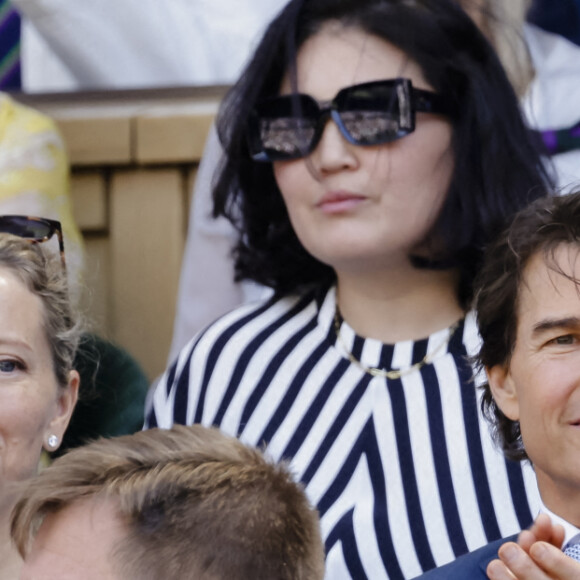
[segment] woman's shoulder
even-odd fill
[[[177,360],[183,364],[192,358],[201,354],[207,356],[210,350],[216,351],[225,349],[232,345],[239,349],[252,342],[263,342],[285,325],[299,325],[317,318],[328,291],[318,290],[309,291],[302,294],[295,294],[280,296],[274,295],[268,298],[242,305],[221,316],[196,335],[182,350]]]
[[[168,426],[174,422],[189,424],[198,420],[196,413],[202,413],[207,404],[211,408],[227,398],[228,385],[232,382],[237,385],[248,372],[254,382],[265,373],[278,353],[307,348],[297,338],[308,336],[324,340],[322,320],[330,326],[332,320],[320,316],[321,311],[326,311],[333,296],[329,291],[329,298],[316,292],[310,292],[302,295],[274,296],[267,300],[241,306],[222,316],[202,331],[183,348],[177,358],[160,379],[152,396],[152,409],[146,422],[147,426]]]

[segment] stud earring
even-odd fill
[[[58,437],[54,434],[52,434],[48,437],[47,441],[47,445],[51,450],[55,450],[57,448],[59,441]]]

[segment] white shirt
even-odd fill
[[[539,513],[543,513],[549,516],[552,522],[560,525],[564,528],[565,534],[564,540],[561,547],[563,549],[573,540],[575,540],[571,543],[576,543],[580,541],[580,537],[575,537],[580,535],[580,529],[556,514],[546,507],[544,503],[541,501]]]
[[[134,0],[13,0],[14,6],[25,16],[23,51],[23,83],[28,91],[71,90],[82,88],[138,88],[158,86],[227,84],[235,81],[267,24],[288,0]]]

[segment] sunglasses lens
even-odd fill
[[[283,117],[275,119],[262,119],[260,122],[260,133],[263,146],[273,157],[280,158],[280,156],[286,158],[290,158],[303,155],[309,152],[309,147],[314,137],[316,130],[316,120],[297,117]]]
[[[265,102],[256,108],[257,126],[257,141],[261,150],[265,152],[269,160],[293,159],[305,156],[310,152],[316,136],[319,113],[319,108],[315,101],[306,95],[291,95],[278,97]]]
[[[33,220],[23,216],[0,216],[0,232],[12,234],[24,238],[38,240],[44,240],[52,234],[52,227],[47,223],[41,221]]]
[[[344,111],[339,114],[345,129],[353,141],[360,145],[373,145],[390,141],[398,138],[399,128],[398,121],[389,114],[381,111],[365,110],[367,111]]]
[[[370,83],[347,88],[340,92],[336,99],[338,113],[344,129],[354,143],[361,145],[374,145],[389,142],[399,138],[409,133],[401,124],[400,97],[402,86],[391,81]]]

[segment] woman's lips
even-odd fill
[[[329,192],[318,202],[317,207],[321,209],[324,213],[330,214],[343,213],[350,211],[357,207],[367,199],[365,196],[349,192],[340,191],[338,192]]]

